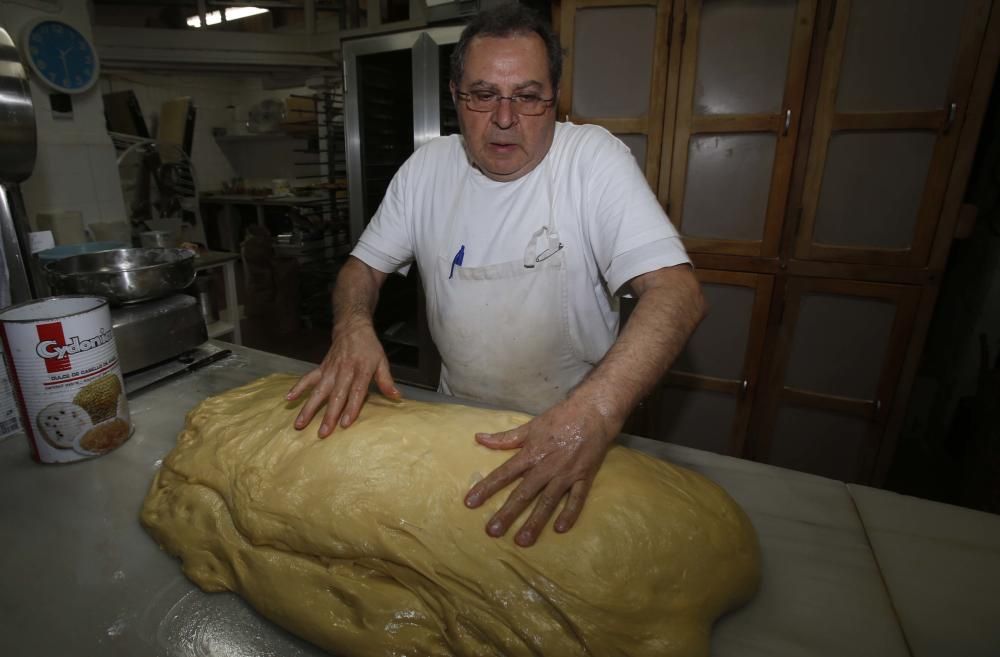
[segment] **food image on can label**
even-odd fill
[[[67,449],[72,449],[76,441],[94,427],[93,423],[88,413],[82,407],[70,402],[55,402],[42,409],[37,418],[37,424],[43,438],[56,448]]]
[[[45,463],[68,462],[96,456],[117,448],[129,438],[132,430],[107,300],[99,297],[63,296],[29,302],[0,311],[0,331],[10,376],[34,458]]]

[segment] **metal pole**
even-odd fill
[[[15,304],[30,300],[35,297],[33,284],[29,273],[30,253],[30,240],[25,222],[20,218],[26,218],[23,201],[17,184],[0,184],[0,231],[10,286],[11,302]]]
[[[198,0],[197,5],[198,9],[198,13],[201,23],[200,22],[202,29],[207,28],[207,0]]]

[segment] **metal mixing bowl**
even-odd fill
[[[75,255],[46,264],[44,270],[50,287],[55,294],[87,294],[105,296],[112,304],[120,305],[155,299],[190,286],[195,278],[194,262],[196,253],[188,249],[172,248],[127,248]]]

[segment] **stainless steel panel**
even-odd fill
[[[636,117],[648,114],[652,80],[652,73],[655,42],[656,8],[647,6],[603,7],[577,9],[575,17],[573,82],[572,87],[572,107],[575,115],[589,118]]]
[[[10,289],[9,299],[3,299],[9,303],[22,303],[33,299],[35,287],[29,273],[30,256],[29,251],[28,221],[18,184],[0,185],[0,240],[3,251],[3,264],[6,269],[6,276]]]
[[[9,287],[9,298],[6,289],[1,297],[4,303],[22,303],[34,297],[34,288],[28,265],[30,258],[28,235],[30,228],[18,184],[30,176],[34,168],[37,147],[36,125],[27,73],[15,44],[7,32],[0,26],[0,238],[2,238],[3,260],[0,264],[7,270],[1,277]]]
[[[861,471],[860,466],[870,424],[863,418],[835,413],[827,410],[790,406],[780,408],[773,433],[770,452],[767,460],[771,464],[812,473],[843,481],[862,481],[866,474]]]
[[[745,378],[744,364],[755,297],[755,289],[740,286],[708,283],[702,283],[702,289],[710,311],[693,334],[684,350],[672,367],[675,371],[692,373],[733,380],[741,381]]]
[[[426,33],[420,34],[413,48],[413,83],[414,151],[435,137],[440,136],[439,79],[439,45]]]
[[[27,179],[33,171],[36,155],[36,125],[27,73],[15,44],[7,32],[0,26],[0,183],[20,183]]]
[[[208,339],[206,327],[199,303],[194,297],[182,294],[176,294],[163,299],[112,309],[112,327],[122,371],[127,374],[174,357],[203,343]]]
[[[802,296],[784,381],[784,385],[803,390],[865,400],[876,400],[877,387],[889,346],[889,341],[896,312],[895,305],[882,299],[813,293]]]
[[[791,48],[797,0],[706,0],[702,3],[698,43],[697,68],[693,110],[698,115],[721,114],[774,113],[781,111]]]
[[[822,244],[891,249],[905,249],[912,244],[919,211],[937,137],[936,133],[922,132],[887,131],[842,133],[831,135],[816,214],[813,241]]]
[[[948,101],[947,93],[954,69],[959,46],[961,21],[969,0],[864,0],[851,2],[847,39],[841,67],[836,108],[840,112],[883,112],[945,109]]]
[[[686,236],[738,240],[762,240],[765,223],[777,137],[771,134],[715,135],[695,135],[690,139],[681,232]]]
[[[347,164],[351,239],[356,242],[368,220],[364,211],[364,172],[362,166],[362,142],[360,109],[357,82],[357,57],[370,54],[413,49],[423,34],[438,44],[457,42],[463,26],[450,26],[403,33],[344,40],[341,45],[344,71],[345,111],[345,143],[347,151]],[[419,146],[418,140],[429,138],[437,128],[427,125],[434,111],[428,109],[426,114],[415,114],[414,137],[414,147]],[[428,50],[425,46],[415,52],[413,68],[419,71],[419,84],[427,84],[431,78],[426,65],[419,63],[419,56],[427,54]],[[427,98],[428,91],[414,86],[414,97]],[[421,117],[417,125],[417,116]]]

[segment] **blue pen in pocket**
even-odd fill
[[[449,278],[449,279],[453,278],[455,266],[462,266],[464,257],[464,252],[465,248],[462,244],[460,248],[454,257],[451,264],[451,268]]]

